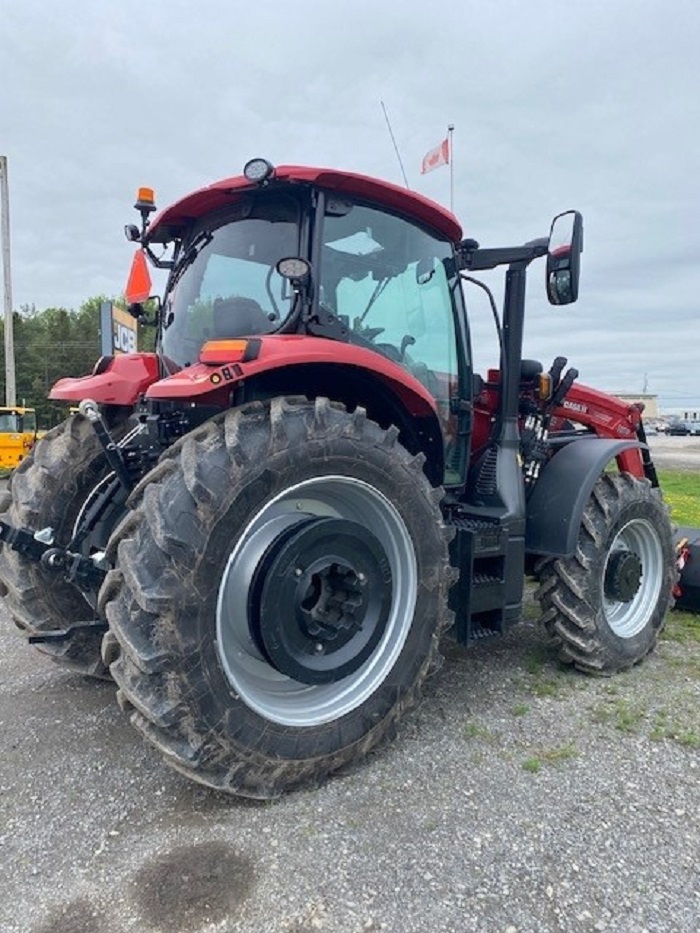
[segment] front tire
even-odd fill
[[[609,674],[629,668],[644,658],[655,646],[672,602],[672,591],[676,576],[672,530],[665,505],[658,490],[652,488],[648,480],[638,479],[629,474],[609,473],[598,479],[584,513],[575,553],[571,557],[544,561],[538,572],[540,586],[536,594],[542,610],[542,619],[548,633],[559,646],[561,659],[588,673]]]
[[[413,457],[397,443],[395,430],[383,431],[359,409],[352,414],[323,400],[277,399],[226,412],[173,446],[131,499],[135,510],[116,531],[109,551],[116,568],[105,582],[101,595],[119,656],[110,667],[134,725],[163,753],[168,764],[203,784],[244,796],[269,798],[302,784],[313,783],[364,755],[393,732],[401,716],[417,702],[423,679],[437,660],[439,634],[451,623],[446,597],[452,575],[439,504],[442,492],[431,487],[422,471],[422,457]]]

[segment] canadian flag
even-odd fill
[[[450,160],[449,141],[446,137],[439,145],[431,150],[423,157],[421,169],[421,174],[425,174],[432,171],[440,166],[449,164]]]

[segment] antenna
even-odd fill
[[[453,146],[453,139],[454,125],[450,123],[447,128],[449,144],[448,145],[449,162],[450,170],[450,211],[454,211],[454,169]]]
[[[388,129],[399,164],[402,176],[406,187],[410,190],[410,188],[398,147],[391,126],[386,108],[383,101],[380,101],[381,106],[384,114]]]

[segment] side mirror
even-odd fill
[[[551,225],[547,258],[546,277],[547,296],[550,303],[556,305],[563,305],[577,301],[580,271],[580,256],[583,246],[583,224],[582,215],[576,211],[568,211],[555,217]]]

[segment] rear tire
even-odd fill
[[[352,414],[323,400],[277,399],[226,412],[174,445],[131,497],[133,512],[114,533],[108,554],[114,566],[100,594],[119,655],[110,668],[133,724],[164,754],[167,763],[202,784],[243,796],[270,798],[302,784],[314,783],[363,756],[394,731],[400,717],[418,701],[422,681],[437,659],[439,634],[452,622],[446,596],[452,576],[447,553],[448,530],[443,526],[439,503],[443,492],[431,487],[422,471],[422,457],[413,457],[396,442],[396,430],[383,431],[359,409]],[[115,652],[114,641],[105,639],[108,652]]]
[[[609,674],[629,668],[644,658],[655,646],[672,603],[672,590],[677,576],[672,531],[666,507],[658,490],[652,488],[649,482],[625,473],[602,475],[597,482],[584,512],[575,554],[571,557],[544,561],[538,569],[539,587],[536,596],[540,603],[545,629],[559,646],[561,659],[588,673]]]
[[[8,490],[0,501],[0,518],[14,527],[20,527],[35,532],[51,526],[57,546],[65,546],[71,538],[75,521],[90,491],[109,472],[103,451],[89,422],[80,415],[75,415],[48,432],[11,475]],[[43,566],[6,546],[0,548],[0,579],[5,587],[5,602],[16,624],[27,636],[65,629],[75,623],[94,620],[97,612],[80,590]],[[78,632],[61,641],[38,643],[37,649],[55,661],[89,676],[110,678],[100,654],[102,633],[91,631]],[[114,436],[124,433],[124,420],[122,416],[115,425]]]

